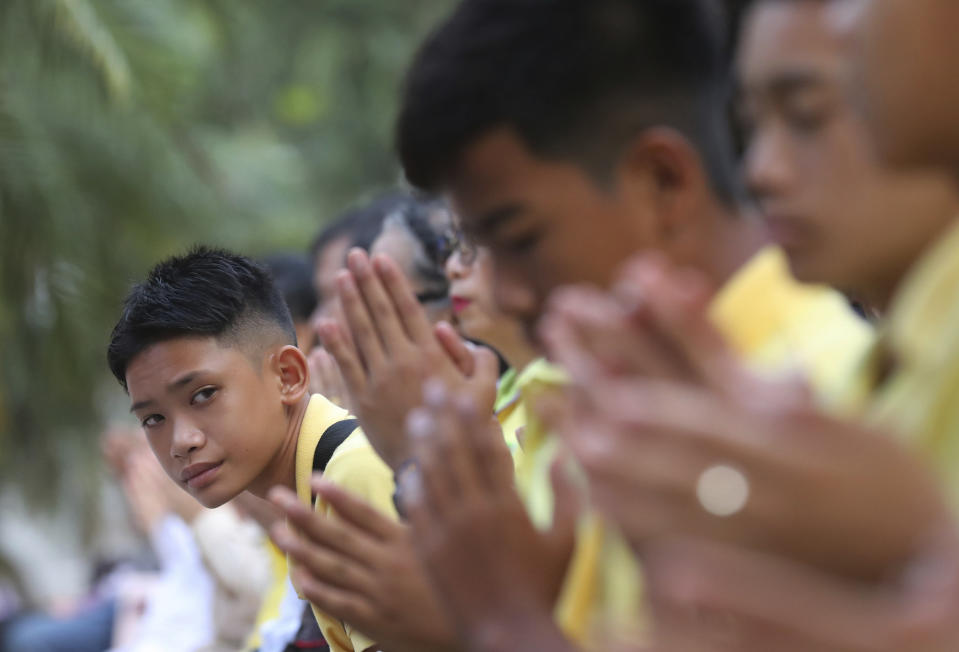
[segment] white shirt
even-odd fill
[[[190,528],[181,518],[171,514],[161,518],[151,533],[151,543],[161,565],[160,574],[147,599],[146,610],[131,642],[111,652],[192,652],[214,641],[213,608],[214,584],[204,564]]]

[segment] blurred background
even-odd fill
[[[106,423],[117,418],[129,420],[125,398],[105,365],[105,345],[126,288],[161,258],[202,241],[256,256],[285,250],[305,252],[316,230],[344,207],[399,178],[390,140],[398,86],[415,45],[453,0],[316,0],[309,2],[277,0],[0,0],[0,581],[19,586],[32,601],[46,602],[84,590],[91,558],[128,546],[119,499],[106,489],[99,438]]]

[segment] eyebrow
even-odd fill
[[[192,371],[173,381],[167,385],[167,391],[171,392],[181,388],[194,380],[203,372],[199,371]],[[156,402],[151,399],[147,399],[133,404],[130,409],[131,413],[135,412]]]
[[[154,400],[144,400],[133,404],[130,409],[130,412],[133,413],[154,403]]]
[[[808,69],[795,69],[781,72],[770,77],[762,86],[772,95],[783,97],[800,91],[827,85],[827,79],[822,72]]]
[[[518,216],[524,209],[523,205],[519,203],[510,203],[489,211],[478,218],[474,227],[468,230],[474,234],[483,235],[487,236],[493,233]]]
[[[822,70],[806,67],[796,67],[790,69],[779,71],[760,80],[749,83],[741,83],[737,85],[736,92],[737,100],[741,101],[747,97],[759,95],[773,96],[780,98],[802,91],[827,86],[830,78]]]

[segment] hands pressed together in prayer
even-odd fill
[[[107,355],[160,465],[116,439],[105,450],[145,531],[169,512],[190,521],[203,504],[215,508],[247,492],[246,507],[288,556],[293,584],[306,599],[331,650],[409,652],[606,649],[624,652],[954,652],[959,649],[959,413],[956,389],[959,372],[959,221],[956,38],[959,10],[943,0],[874,0],[870,3],[745,2],[734,64],[725,50],[727,21],[710,2],[503,2],[460,0],[419,48],[402,87],[394,144],[408,184],[354,208],[324,228],[312,247],[304,315],[279,295],[279,275],[242,256],[205,248],[163,262],[130,292]],[[727,127],[732,94],[744,137],[740,177]],[[163,477],[164,469],[197,500]]]
[[[438,377],[454,389],[471,392],[478,407],[492,413],[498,366],[494,353],[467,343],[446,322],[433,326],[402,273],[389,258],[382,256],[370,260],[363,251],[352,251],[348,258],[348,269],[339,273],[337,284],[344,317],[342,323],[326,319],[319,327],[321,338],[341,371],[352,409],[360,420],[369,439],[384,460],[395,469],[410,457],[403,428],[408,411],[422,403],[422,386],[428,378]]]
[[[588,475],[592,503],[624,532],[645,566],[662,649],[944,650],[955,644],[959,581],[955,525],[928,470],[891,435],[818,412],[801,381],[765,378],[742,365],[707,320],[705,284],[693,274],[672,269],[655,257],[630,266],[613,295],[579,287],[557,295],[543,333],[553,356],[570,370],[572,381],[564,402],[547,402],[543,410]]]
[[[673,268],[660,257],[650,255],[627,266],[613,292],[574,286],[555,293],[541,331],[551,356],[571,377],[564,394],[544,397],[535,407],[587,476],[589,502],[624,534],[643,566],[653,619],[652,650],[946,650],[956,631],[951,616],[959,604],[959,572],[954,525],[927,470],[890,435],[821,413],[801,378],[771,376],[746,367],[707,318],[711,290],[696,273]],[[497,422],[491,417],[496,364],[491,353],[464,343],[447,324],[431,325],[402,276],[389,260],[354,252],[338,280],[344,320],[320,325],[329,379],[342,375],[344,391],[375,447],[398,472],[398,499],[408,523],[397,523],[337,486],[316,478],[314,488],[338,517],[320,517],[283,490],[273,492],[290,523],[273,528],[274,541],[294,559],[296,581],[313,604],[369,633],[388,650],[507,649],[521,642],[571,649],[551,617],[570,560],[577,518],[586,506],[559,459],[551,471],[556,505],[552,529],[535,528],[515,487],[513,464]]]

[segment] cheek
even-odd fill
[[[177,482],[174,471],[174,461],[171,455],[171,451],[172,443],[166,429],[161,430],[163,431],[154,432],[147,436],[147,441],[151,450],[166,474]]]
[[[212,443],[218,448],[232,455],[235,462],[244,463],[244,458],[237,458],[237,453],[244,456],[265,448],[268,439],[269,425],[281,422],[285,418],[282,404],[265,382],[251,385],[243,391],[227,391],[218,398],[224,399],[209,407],[203,415],[208,444]]]
[[[496,272],[492,289],[492,298],[496,313],[521,318],[527,316],[536,309],[537,297],[543,293],[541,284],[547,282],[552,273],[548,265],[537,266],[535,274],[527,262],[502,262],[498,261],[496,265]]]
[[[554,271],[549,287],[544,287],[541,296],[545,299],[552,290],[562,286],[576,284],[592,284],[604,289],[611,286],[623,262],[652,245],[649,238],[639,232],[644,225],[621,224],[618,228],[608,228],[592,233],[584,233],[564,244],[563,249],[552,252],[548,263]]]
[[[878,169],[870,154],[870,146],[861,132],[854,125],[837,125],[801,149],[797,158],[801,183],[825,210],[845,210],[856,204],[858,195],[873,191]]]

